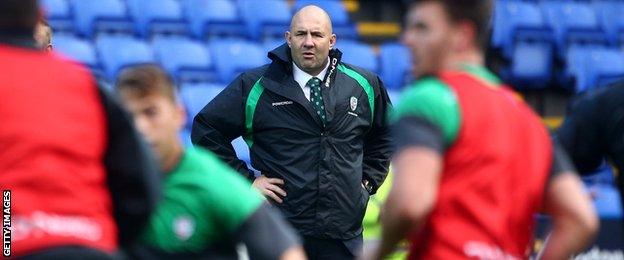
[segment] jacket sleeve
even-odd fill
[[[388,121],[388,112],[393,108],[387,92],[381,80],[376,75],[375,79],[376,87],[375,109],[372,127],[365,137],[363,161],[363,179],[369,181],[372,185],[372,190],[371,194],[374,194],[384,181],[388,173],[389,169],[390,158],[393,150],[390,127]]]
[[[592,171],[599,167],[603,160],[605,153],[605,148],[603,139],[602,128],[598,121],[604,116],[599,114],[599,103],[587,97],[581,97],[580,99],[573,102],[568,111],[564,122],[557,132],[556,138],[564,148],[581,174]]]
[[[192,127],[191,138],[193,144],[203,147],[215,153],[218,157],[244,176],[252,181],[254,177],[253,172],[247,167],[246,163],[238,158],[231,142],[244,134],[244,110],[245,102],[243,97],[244,87],[243,74],[238,77],[202,109],[194,118]]]
[[[155,161],[147,145],[135,129],[129,115],[122,109],[120,105],[106,90],[99,88],[101,98],[107,117],[108,144],[104,159],[104,163],[107,173],[107,183],[112,197],[114,217],[118,226],[119,242],[122,247],[128,248],[138,239],[144,227],[155,208],[160,196],[160,174]]]

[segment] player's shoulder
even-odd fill
[[[448,85],[438,78],[434,76],[426,76],[415,81],[405,87],[404,94],[399,104],[404,104],[421,103],[432,105],[439,103],[442,104],[446,104],[450,102],[455,102],[455,93]]]

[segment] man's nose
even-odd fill
[[[313,42],[311,34],[307,34],[304,41],[304,47],[305,47],[309,48],[314,47],[314,42]]]

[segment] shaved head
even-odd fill
[[[298,24],[301,20],[313,22],[324,27],[330,35],[333,32],[332,23],[328,13],[321,8],[317,6],[313,5],[309,5],[302,8],[294,14],[291,20],[290,29],[292,32],[294,26]]]
[[[333,34],[331,20],[328,14],[322,9],[317,6],[309,5],[300,9],[293,17],[291,21],[290,30],[285,33],[285,37],[289,47],[291,48],[291,55],[295,64],[302,70],[313,76],[318,75],[325,67],[328,62],[329,50],[334,47],[336,40],[336,35]]]

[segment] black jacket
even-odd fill
[[[348,239],[358,236],[362,231],[361,223],[369,195],[361,185],[362,180],[368,180],[372,185],[374,193],[386,177],[392,148],[386,113],[391,107],[387,92],[379,78],[371,72],[340,62],[341,53],[337,50],[330,51],[331,62],[323,84],[322,93],[326,108],[327,126],[324,126],[292,75],[292,60],[289,47],[285,44],[268,53],[273,63],[243,73],[195,116],[191,135],[193,143],[210,149],[237,170],[249,177],[253,177],[245,164],[236,157],[231,141],[242,135],[250,146],[251,165],[267,176],[283,179],[287,195],[282,204],[275,204],[302,235],[312,236],[320,238]]]

